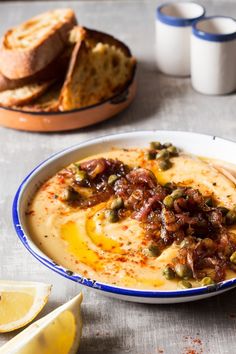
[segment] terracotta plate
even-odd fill
[[[47,132],[71,130],[88,126],[105,120],[119,113],[129,106],[134,98],[136,91],[136,74],[128,85],[121,93],[113,97],[98,104],[83,108],[65,112],[28,112],[10,108],[0,108],[0,125],[10,128],[27,131]]]

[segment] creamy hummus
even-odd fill
[[[130,217],[125,218],[116,223],[110,223],[107,219],[105,213],[107,208],[111,203],[113,196],[107,201],[85,209],[75,208],[61,201],[59,197],[65,187],[66,183],[59,173],[43,184],[34,196],[27,212],[27,217],[29,232],[36,245],[55,262],[67,268],[88,278],[119,286],[132,288],[169,290],[177,288],[178,280],[168,280],[162,274],[163,267],[174,258],[180,246],[174,243],[168,247],[157,257],[147,257],[148,240],[143,229],[138,221]],[[148,160],[144,157],[147,151],[139,149],[120,150],[115,149],[101,155],[89,156],[86,160],[100,157],[118,159],[132,167],[139,166],[151,170],[155,175],[159,183],[163,185],[168,182],[174,182],[182,186],[190,186],[197,189],[205,196],[213,196],[217,203],[230,209],[236,205],[236,191],[235,184],[228,178],[212,166],[209,162],[193,156],[181,154],[177,157],[172,158],[172,167],[165,171],[159,171],[159,160]],[[228,269],[227,278],[235,277],[235,273]],[[198,281],[192,280],[192,286],[199,286]],[[235,232],[235,227],[230,228]]]

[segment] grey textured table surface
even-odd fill
[[[145,129],[159,129],[182,130],[213,134],[236,140],[236,94],[223,97],[207,97],[194,92],[188,79],[178,79],[163,76],[156,71],[154,55],[154,24],[156,1],[101,1],[22,2],[0,2],[0,32],[31,16],[47,9],[59,6],[71,6],[76,12],[81,24],[109,32],[127,43],[139,61],[137,97],[131,107],[117,117],[98,125],[69,133],[53,134],[39,134],[16,131],[0,128],[0,279],[34,280],[53,283],[53,290],[49,302],[43,312],[44,314],[67,300],[80,291],[81,286],[66,280],[44,267],[29,254],[17,238],[12,226],[11,215],[12,200],[17,187],[24,177],[34,166],[54,152],[92,137],[116,132]],[[144,305],[124,302],[107,298],[91,289],[83,288],[84,298],[83,306],[84,328],[79,354],[103,353],[112,354],[118,353],[147,354],[161,353],[170,354],[212,353],[217,354],[236,353],[236,290],[208,300],[178,305]],[[236,0],[206,0],[201,2],[206,5],[208,14],[220,14],[236,16]],[[14,334],[0,335],[1,345]]]

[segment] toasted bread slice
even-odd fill
[[[4,76],[10,79],[19,79],[33,75],[43,69],[57,57],[63,50],[68,42],[69,31],[71,30],[76,23],[75,13],[70,9],[58,9],[44,13],[29,20],[19,26],[9,30],[5,34],[1,40],[0,51],[0,70]]]
[[[33,112],[57,112],[59,109],[59,98],[61,90],[62,84],[63,83],[56,83],[47,90],[42,96],[35,100],[30,104],[22,106],[18,106],[14,108],[24,111]]]
[[[84,107],[96,104],[109,98],[122,91],[128,84],[132,80],[135,68],[136,60],[132,57],[128,48],[124,44],[113,37],[103,33],[87,29],[78,28],[78,42],[74,49],[66,79],[62,89],[60,100],[60,110],[70,110]]]
[[[31,102],[42,95],[52,84],[53,80],[41,83],[34,83],[18,88],[12,90],[8,90],[1,92],[0,93],[0,106],[10,107],[16,105],[23,105]]]
[[[74,46],[67,46],[63,53],[53,60],[53,62],[49,63],[47,67],[43,69],[39,72],[29,77],[20,79],[11,80],[7,78],[0,72],[0,92],[8,90],[12,90],[21,87],[34,83],[52,80],[57,78],[57,82],[61,78],[64,80],[69,64],[71,55]]]

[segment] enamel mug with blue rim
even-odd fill
[[[179,76],[190,76],[190,43],[192,26],[193,22],[204,17],[205,11],[204,7],[194,2],[182,2],[180,3],[169,3],[161,5],[157,8],[156,19],[156,60],[158,69],[162,72],[168,75]]]
[[[213,16],[211,17],[206,17],[195,22],[192,29],[191,48],[191,75],[192,85],[194,89],[203,94],[218,95],[227,94],[236,91],[236,22],[233,18],[222,16]]]

